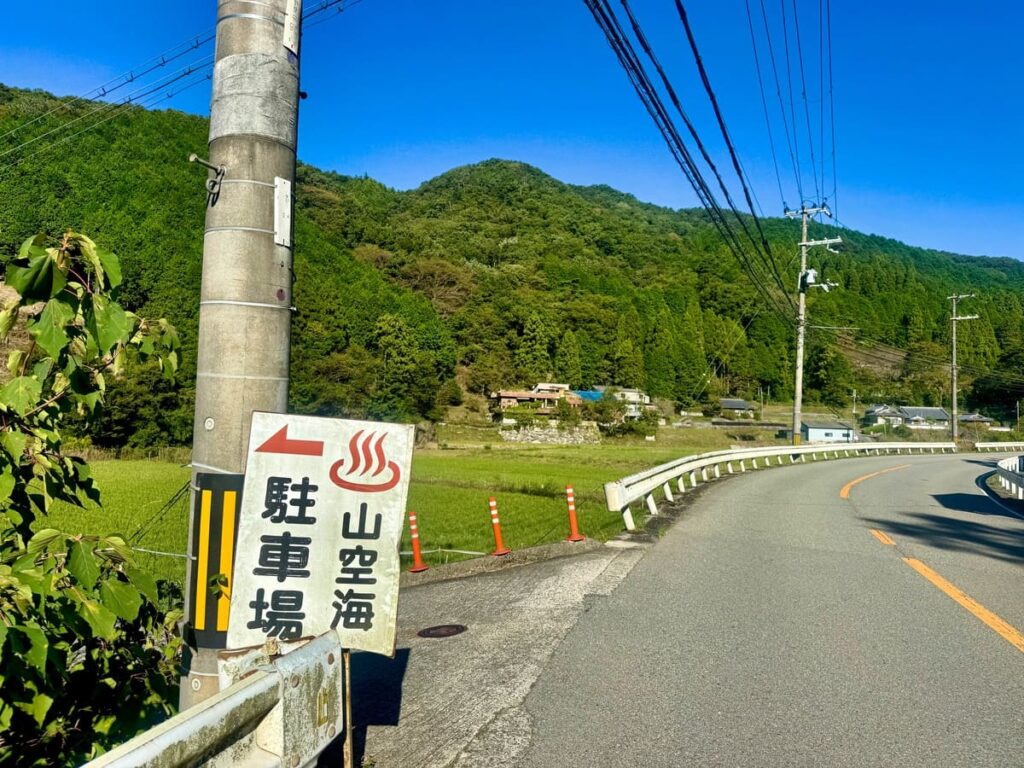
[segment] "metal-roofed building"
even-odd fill
[[[905,425],[912,429],[931,429],[936,430],[949,428],[951,416],[944,408],[936,407],[900,406],[899,411],[903,417]]]
[[[855,430],[851,425],[836,421],[801,421],[801,428],[802,440],[806,443],[830,443],[853,442]]]

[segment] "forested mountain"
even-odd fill
[[[462,389],[479,392],[552,378],[578,386],[609,384],[644,387],[653,395],[687,405],[717,394],[751,395],[769,386],[774,399],[792,397],[793,320],[771,311],[701,212],[661,209],[609,188],[568,186],[523,163],[492,160],[450,171],[408,192],[393,191],[370,179],[346,177],[301,165],[297,191],[292,400],[296,411],[404,419],[431,418]],[[122,303],[148,316],[167,316],[180,330],[184,348],[181,388],[173,389],[142,369],[116,384],[101,442],[188,441],[205,198],[203,169],[185,162],[189,152],[204,153],[207,121],[181,113],[132,109],[45,151],[54,141],[91,124],[95,104],[0,87],[0,251],[10,253],[30,234],[76,228],[120,255],[125,272]],[[976,292],[961,310],[981,317],[959,325],[959,354],[965,391],[975,379],[974,402],[995,414],[1011,412],[1024,387],[1015,384],[1024,353],[1024,265],[1012,260],[969,257],[915,248],[884,238],[843,230],[841,253],[814,252],[811,263],[838,288],[809,293],[811,331],[806,380],[809,396],[839,406],[856,386],[861,398],[925,404],[948,402],[949,294]],[[781,274],[795,284],[798,224],[771,218],[764,222]],[[5,137],[10,129],[34,120],[30,127]]]

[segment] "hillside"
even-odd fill
[[[297,315],[293,328],[293,406],[297,411],[403,419],[436,418],[461,388],[478,392],[553,376],[577,386],[612,384],[643,386],[657,396],[688,404],[712,394],[752,395],[768,386],[776,399],[792,395],[793,323],[768,311],[700,211],[676,211],[649,205],[610,188],[569,186],[523,163],[493,160],[449,171],[409,192],[393,191],[368,178],[350,178],[301,165],[297,189],[295,273]],[[30,234],[76,228],[120,254],[124,267],[123,303],[148,316],[166,316],[178,326],[185,347],[180,390],[161,389],[145,370],[116,385],[103,441],[187,441],[189,429],[204,207],[203,172],[185,159],[206,146],[206,120],[177,112],[134,109],[47,152],[9,151],[15,144],[84,116],[93,105],[0,86],[0,134],[37,117],[30,130],[0,140],[0,252],[10,252]],[[982,318],[960,326],[960,357],[965,385],[995,367],[1008,369],[1024,354],[1024,265],[1013,260],[970,257],[915,248],[880,237],[843,230],[843,252],[815,254],[815,265],[841,288],[809,295],[811,324],[849,329],[815,328],[809,341],[807,395],[838,406],[856,386],[863,397],[929,404],[947,400],[948,302],[950,292],[979,294],[966,310]],[[789,220],[767,220],[766,229],[786,279],[795,279],[792,261],[799,229]],[[1013,409],[1014,389],[1000,376],[979,382],[979,404],[993,411]]]

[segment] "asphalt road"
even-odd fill
[[[593,598],[549,657],[524,701],[503,713],[518,723],[519,742],[505,763],[530,768],[584,766],[1024,766],[1024,647],[1015,647],[1013,631],[1024,632],[1024,521],[1003,510],[975,485],[991,461],[981,456],[894,457],[829,462],[748,473],[713,488],[646,554],[613,592]],[[844,484],[886,470],[849,488],[847,498],[839,497]]]

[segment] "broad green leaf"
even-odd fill
[[[104,271],[103,266],[98,256],[96,244],[92,239],[79,233],[68,233],[69,237],[77,241],[81,254],[89,264],[98,278],[97,285],[104,286]]]
[[[33,366],[33,377],[43,383],[53,370],[54,363],[52,359],[42,359]]]
[[[29,649],[25,652],[24,657],[27,662],[38,669],[41,673],[45,674],[48,648],[48,640],[44,632],[37,627],[27,626],[18,626],[14,628],[25,637],[29,644]]]
[[[79,602],[79,615],[89,623],[95,637],[106,639],[113,639],[115,635],[115,629],[116,617],[114,613],[96,601],[87,599]]]
[[[48,301],[39,317],[28,327],[29,332],[35,339],[37,344],[53,359],[57,359],[69,340],[65,327],[74,319],[74,311],[65,303],[56,299]]]
[[[22,260],[26,259],[32,256],[46,253],[44,246],[46,236],[42,234],[38,234],[25,240],[19,248],[18,258]]]
[[[97,248],[97,255],[105,271],[111,289],[118,287],[122,281],[122,276],[121,269],[118,257],[112,252]]]
[[[6,465],[0,472],[0,504],[7,502],[10,498],[16,484],[16,479],[13,473],[13,469]]]
[[[0,701],[0,733],[1,733],[9,729],[10,723],[15,709],[3,701]]]
[[[120,618],[130,621],[134,620],[137,616],[142,603],[140,592],[132,585],[112,578],[102,582],[99,591],[101,604],[107,608]]]
[[[71,547],[71,552],[67,564],[68,570],[81,585],[91,589],[95,584],[100,574],[100,568],[93,555],[91,547],[86,545],[83,541],[75,541]]]
[[[18,349],[10,352],[8,356],[7,365],[8,371],[13,375],[19,371],[25,358],[25,351]]]
[[[131,330],[131,324],[126,314],[120,305],[103,296],[97,295],[93,297],[92,305],[95,331],[95,338],[98,345],[100,354],[105,354],[121,342],[127,341]]]
[[[37,553],[43,550],[52,543],[63,536],[62,532],[56,529],[49,528],[38,531],[34,534],[26,546],[29,553]]]
[[[15,462],[19,461],[24,453],[28,440],[28,436],[20,431],[11,429],[0,433],[0,443]]]
[[[0,401],[9,406],[20,415],[24,415],[38,405],[42,389],[41,383],[32,377],[21,376],[13,379],[6,384],[0,392]]]
[[[159,599],[159,594],[156,582],[152,575],[145,571],[136,567],[127,567],[125,570],[126,574],[133,585],[147,598],[154,604],[158,603]]]
[[[42,725],[51,706],[54,700],[45,694],[39,693],[33,697],[31,708],[31,713],[38,725]]]
[[[109,734],[110,728],[116,721],[116,717],[112,715],[108,715],[97,719],[92,724],[92,730],[97,733],[104,734],[104,735]]]
[[[12,306],[0,312],[0,341],[6,339],[17,318],[17,306]]]
[[[46,301],[59,294],[66,284],[66,276],[49,254],[33,248],[27,266],[18,266],[12,263],[7,266],[5,283],[18,292],[25,301]]]

